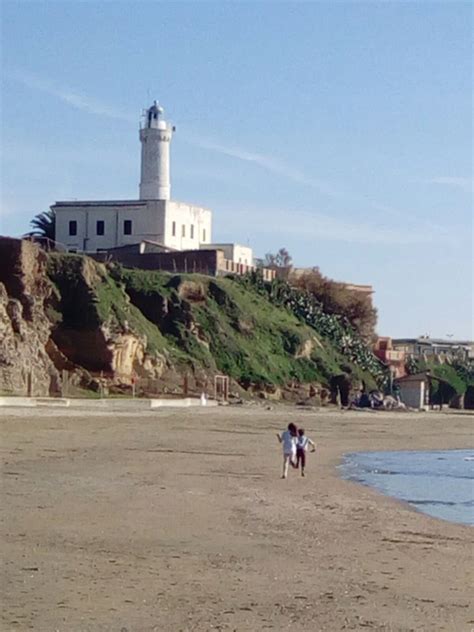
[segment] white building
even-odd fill
[[[209,244],[201,245],[201,249],[214,249],[223,251],[225,259],[230,261],[248,266],[254,266],[253,257],[253,253],[250,247],[232,243],[211,243]]]
[[[212,214],[210,210],[199,206],[170,200],[170,145],[174,129],[163,118],[163,109],[155,102],[146,112],[140,130],[141,152],[141,175],[139,200],[57,202],[51,207],[56,213],[56,241],[69,251],[84,252],[94,252],[141,242],[145,240],[158,243],[172,250],[195,250],[212,244]]]
[[[211,241],[212,212],[208,209],[169,200],[126,200],[124,201],[88,201],[58,202],[50,208],[56,211],[56,241],[66,247],[67,251],[86,252],[95,252],[121,246],[139,243],[144,240],[159,243],[170,249],[181,250],[198,249]]]

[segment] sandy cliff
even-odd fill
[[[2,238],[0,247],[0,391],[14,393],[20,395],[47,395],[59,391],[59,374],[46,349],[51,333],[52,325],[46,314],[46,307],[52,293],[52,286],[46,274],[47,256],[31,243],[19,240]]]

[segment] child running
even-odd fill
[[[296,449],[296,468],[300,468],[299,467],[301,463],[301,476],[305,477],[306,453],[309,445],[312,446],[312,452],[315,452],[316,447],[314,442],[310,438],[305,435],[305,429],[299,428],[297,432]]]
[[[286,480],[289,466],[290,462],[293,467],[296,467],[296,462],[295,460],[296,454],[297,429],[294,423],[290,423],[287,428],[287,430],[282,433],[277,435],[279,441],[282,445],[283,449],[283,469],[282,478]]]

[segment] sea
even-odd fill
[[[341,468],[345,478],[370,486],[385,494],[406,502],[420,511],[440,519],[463,524],[474,525],[474,450],[459,449],[436,451],[392,451],[351,453],[345,455]]]

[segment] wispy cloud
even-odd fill
[[[440,226],[407,224],[405,228],[395,228],[391,225],[387,225],[356,221],[323,213],[306,211],[275,209],[264,209],[258,207],[244,210],[228,209],[225,215],[225,230],[241,231],[243,225],[252,225],[252,231],[268,234],[292,235],[303,241],[310,240],[315,243],[319,240],[341,242],[349,244],[398,246],[403,245],[415,245],[439,242],[447,245],[453,243],[454,238],[447,230]],[[270,216],[272,221],[267,221]],[[235,221],[235,226],[230,225]]]
[[[268,171],[300,184],[311,187],[330,197],[345,197],[343,193],[327,183],[312,177],[291,166],[268,155],[249,151],[240,147],[225,145],[202,137],[187,133],[184,140],[198,147],[208,150],[256,165]]]
[[[297,230],[303,234],[311,234],[320,238],[351,243],[382,245],[409,245],[442,241],[445,242],[450,239],[445,230],[439,227],[431,227],[421,226],[415,227],[407,225],[405,229],[395,228],[374,223],[364,222],[356,222],[343,218],[337,218],[319,213],[314,214],[303,214],[301,225]],[[289,231],[295,230],[295,225],[287,227]]]
[[[472,178],[462,177],[444,176],[440,176],[442,177],[437,177],[426,180],[426,183],[430,184],[443,185],[454,187],[472,193],[474,186],[474,182]]]
[[[267,154],[252,151],[236,146],[221,143],[185,130],[180,136],[184,141],[201,148],[251,164],[301,185],[313,188],[329,198],[337,198],[352,204],[363,203],[366,207],[379,211],[403,221],[404,229],[372,223],[356,221],[322,213],[283,211],[278,212],[273,209],[252,211],[249,220],[255,229],[261,228],[268,232],[283,231],[304,238],[333,240],[351,243],[397,245],[452,241],[452,236],[445,228],[423,222],[413,223],[414,214],[406,210],[393,209],[387,206],[370,200],[366,197],[343,191]],[[34,90],[39,90],[60,100],[69,106],[88,113],[130,123],[136,123],[136,116],[78,91],[67,88],[22,71],[8,72],[8,77]],[[432,184],[452,186],[472,191],[472,179],[460,177],[438,177],[423,181]],[[242,219],[240,210],[237,216]],[[268,222],[270,216],[272,221]]]
[[[246,162],[251,163],[294,182],[314,188],[324,195],[331,197],[346,197],[343,193],[325,182],[308,175],[290,165],[276,159],[271,156],[246,150],[238,147],[225,145],[190,133],[185,133],[181,136],[184,141],[195,146]],[[60,86],[48,80],[43,79],[26,72],[18,71],[8,72],[8,77],[34,90],[38,90],[57,98],[70,106],[87,113],[128,122],[136,122],[136,116],[131,115],[81,92]]]
[[[7,77],[18,82],[31,89],[43,92],[55,97],[74,108],[92,114],[118,120],[129,122],[135,122],[137,118],[110,105],[77,91],[60,86],[50,81],[42,79],[25,72],[13,71],[6,74]]]

